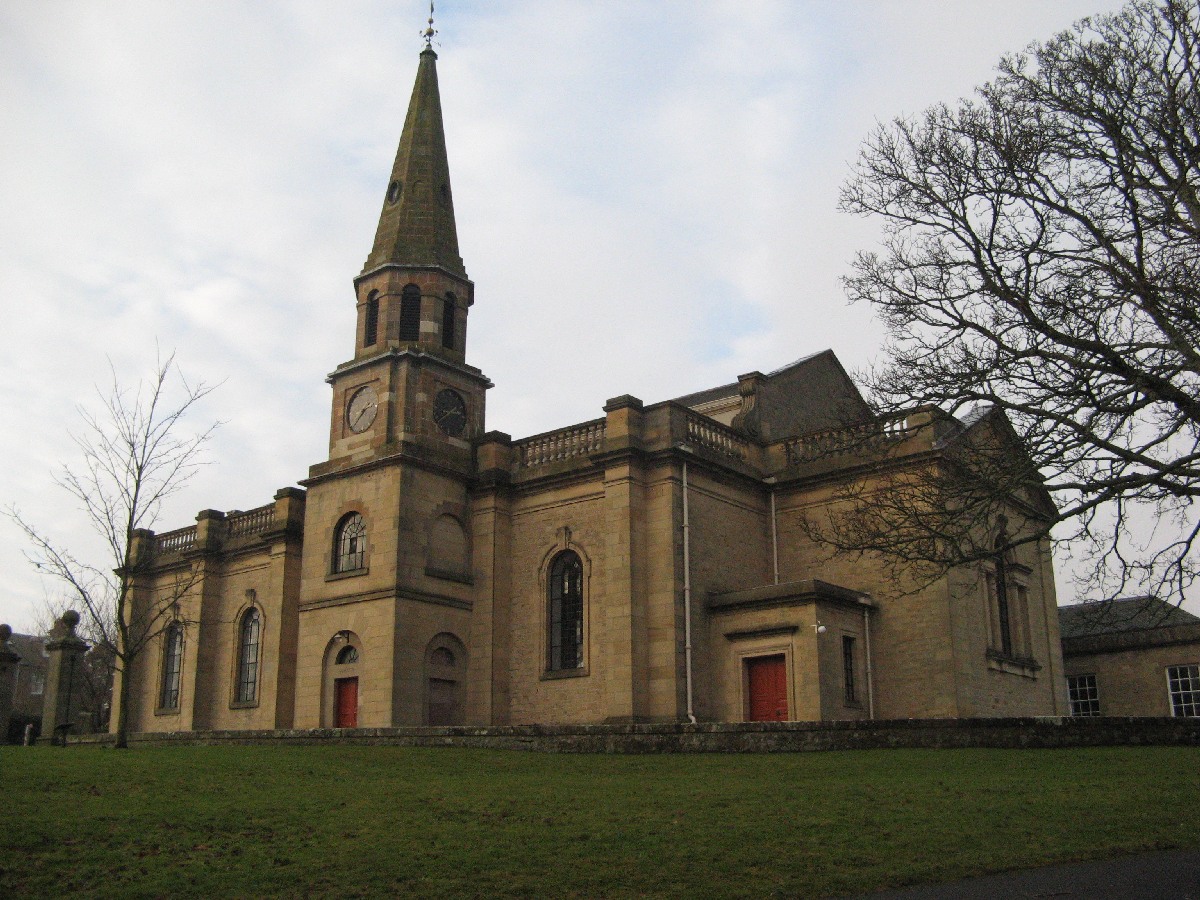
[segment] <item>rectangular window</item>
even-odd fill
[[[1200,716],[1200,665],[1192,664],[1188,665],[1172,666],[1167,668],[1168,686],[1173,716],[1186,716],[1191,717]]]
[[[851,636],[842,636],[844,694],[845,702],[849,704],[857,703],[855,676],[855,638]]]
[[[44,674],[40,672],[31,672],[30,685],[30,693],[34,696],[42,695],[44,691]]]
[[[455,298],[453,294],[448,294],[444,300],[442,324],[442,345],[446,348],[453,349],[455,345],[455,308],[456,310]]]
[[[366,309],[363,346],[368,347],[376,344],[378,337],[379,300],[377,296],[372,295],[368,300]]]
[[[421,299],[420,290],[414,285],[409,285],[404,288],[401,297],[401,306],[399,322],[399,341],[418,341],[420,337],[421,313]]]
[[[1101,716],[1096,674],[1084,674],[1082,675],[1068,676],[1068,688],[1070,712],[1072,716]]]
[[[999,630],[1000,652],[1006,656],[1013,656],[1013,650],[1008,583],[1004,568],[1003,561],[998,561],[997,566],[997,573],[995,579],[995,587],[996,607]]]

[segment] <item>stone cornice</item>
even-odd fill
[[[871,608],[875,605],[863,593],[814,579],[765,585],[743,590],[708,594],[707,608],[713,613],[720,613],[754,609],[825,602],[853,608]]]
[[[343,363],[325,377],[326,383],[332,384],[334,380],[352,372],[378,364],[382,361],[397,360],[408,357],[415,366],[430,364],[447,368],[468,379],[477,382],[486,389],[493,387],[494,383],[477,368],[448,359],[438,354],[429,352],[419,347],[414,346],[402,348],[389,348],[372,356]]]

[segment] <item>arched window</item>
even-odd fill
[[[365,316],[363,346],[364,348],[372,346],[378,341],[379,300],[377,291],[372,291],[368,298],[366,306]]]
[[[354,663],[358,661],[359,656],[357,648],[351,645],[348,645],[340,650],[337,655],[335,661],[335,665],[344,665]]]
[[[260,638],[260,616],[258,610],[252,607],[242,617],[238,641],[238,662],[236,703],[253,703],[257,698],[257,692]]]
[[[414,284],[409,284],[403,288],[401,296],[401,304],[399,328],[399,341],[416,341],[420,339],[421,310],[421,297],[420,288]]]
[[[342,519],[335,531],[333,573],[347,572],[364,568],[366,540],[366,528],[361,514],[355,512],[347,515]]]
[[[583,612],[582,565],[579,557],[575,552],[568,550],[558,555],[551,564],[549,576],[549,642],[548,665],[549,670],[566,670],[580,668],[583,664]]]
[[[160,696],[160,708],[172,710],[179,708],[182,657],[183,647],[183,628],[177,623],[171,623],[164,633],[164,642],[162,676],[162,682]]]
[[[455,313],[456,309],[455,294],[447,293],[443,303],[442,330],[442,347],[453,349],[455,345]]]

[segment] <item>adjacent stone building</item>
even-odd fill
[[[476,296],[459,253],[433,49],[425,47],[375,237],[346,318],[351,356],[328,376],[332,392],[328,459],[312,466],[300,489],[285,488],[268,504],[249,511],[202,511],[195,525],[165,534],[138,533],[137,550],[152,566],[137,586],[135,603],[153,604],[182,582],[190,586],[169,623],[131,673],[129,721],[133,731],[406,725],[888,718],[1064,714],[1065,692],[1049,549],[1027,543],[1011,558],[954,573],[929,586],[900,585],[871,559],[839,557],[805,536],[802,515],[837,500],[837,487],[878,465],[936,464],[941,448],[995,425],[986,415],[965,423],[928,408],[890,422],[877,421],[831,351],[818,352],[770,374],[753,372],[709,391],[650,404],[631,396],[612,397],[594,420],[518,440],[484,425],[488,378],[468,361],[469,315]]]
[[[1173,604],[1150,598],[1128,598],[1060,607],[1059,612],[1065,670],[1067,677],[1071,715],[1083,716],[1200,716],[1200,619]]]
[[[4,727],[3,738],[6,743],[15,744],[23,742],[27,726],[33,725],[33,736],[40,735],[47,670],[48,655],[46,651],[47,637],[10,633],[9,639],[0,649],[15,657],[9,664],[10,669],[7,673],[11,695],[7,715],[2,723]]]

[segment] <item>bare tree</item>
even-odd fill
[[[869,392],[884,417],[924,403],[961,417],[988,410],[995,419],[987,439],[943,440],[938,464],[891,475],[892,491],[844,492],[841,516],[817,529],[836,546],[916,559],[935,570],[995,553],[983,523],[1018,515],[1005,534],[1035,541],[1054,534],[1084,566],[1083,589],[1115,595],[1135,591],[1179,598],[1196,577],[1200,464],[1200,14],[1196,0],[1134,0],[1117,14],[1083,20],[1054,38],[1002,59],[995,78],[969,98],[881,126],[868,138],[842,194],[842,209],[882,221],[883,250],[859,254],[845,283],[851,300],[871,302],[890,333],[884,361],[867,374]]]
[[[175,366],[172,354],[132,390],[121,387],[114,371],[107,389],[98,389],[99,412],[79,407],[82,428],[73,438],[83,457],[79,467],[64,466],[56,478],[58,484],[76,498],[93,531],[102,539],[106,552],[103,564],[83,561],[13,508],[7,512],[33,545],[28,556],[37,569],[68,587],[67,603],[80,605],[86,635],[111,651],[114,670],[127,675],[138,658],[169,624],[181,620],[180,599],[195,587],[194,576],[185,574],[150,597],[134,597],[135,582],[150,561],[150,554],[137,552],[136,531],[153,527],[165,501],[193,476],[202,463],[201,452],[217,424],[185,435],[182,423],[187,413],[214,388],[208,384],[188,382]],[[126,747],[130,678],[120,677],[116,746]]]

